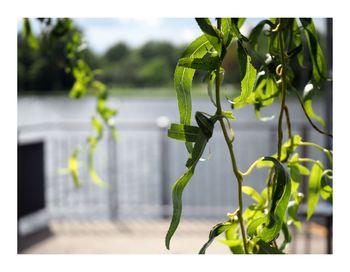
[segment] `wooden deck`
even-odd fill
[[[27,237],[26,248],[20,251],[20,253],[27,254],[196,254],[208,238],[209,230],[218,222],[206,221],[189,221],[183,220],[173,238],[171,244],[171,250],[169,251],[165,248],[164,239],[169,224],[169,220],[151,221],[146,221],[141,221],[122,222],[98,221],[54,221],[50,222],[49,227],[40,239],[40,233]],[[309,232],[310,245],[310,253],[326,253],[326,237],[327,231],[323,226],[311,223],[304,228]],[[287,251],[297,253],[305,253],[306,243],[305,235],[297,234],[293,244],[290,245]],[[215,240],[207,250],[207,254],[230,254],[228,248]]]

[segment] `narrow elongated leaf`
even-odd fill
[[[189,158],[186,163],[186,167],[189,168],[196,165],[196,164],[200,159],[203,153],[205,148],[208,141],[208,138],[201,132],[197,140],[194,145],[193,150],[190,157]]]
[[[308,183],[308,198],[307,217],[307,221],[311,217],[317,205],[320,196],[321,190],[321,179],[323,171],[323,169],[321,163],[319,162],[320,163],[315,163],[312,168]]]
[[[220,223],[214,226],[211,230],[209,234],[209,238],[207,242],[205,243],[201,249],[200,248],[199,254],[205,254],[206,249],[207,249],[214,239],[221,234],[226,231],[232,226],[232,222],[228,221],[229,222]]]
[[[253,92],[255,79],[257,74],[257,72],[253,65],[251,63],[251,57],[247,55],[242,45],[239,42],[238,47],[238,53],[240,66],[241,82],[241,92],[240,96],[235,98],[233,102],[234,107],[237,108],[244,106],[246,104],[255,102]]]
[[[291,241],[292,239],[291,233],[286,222],[284,222],[282,226],[282,232],[284,236],[284,239],[282,243],[279,248],[280,251],[282,252]]]
[[[327,78],[327,69],[325,60],[323,52],[321,47],[319,43],[315,27],[312,19],[310,18],[300,18],[300,21],[304,29],[304,31],[307,41],[309,49],[309,51],[312,63],[312,71],[313,77],[316,82],[319,82]]]
[[[199,127],[192,126],[180,124],[176,124],[172,123],[168,131],[168,137],[171,138],[187,142],[196,142],[198,139],[200,131]]]
[[[257,191],[253,188],[249,186],[242,186],[242,192],[250,196],[251,197],[259,204],[264,202],[263,199]]]
[[[90,177],[95,184],[100,187],[106,187],[107,185],[108,184],[104,182],[97,173],[95,169],[94,162],[94,156],[99,138],[97,137],[89,137],[88,140],[89,145],[88,156],[88,168]]]
[[[195,143],[193,150],[189,157],[188,162],[187,160],[186,166],[188,169],[183,176],[180,177],[172,187],[172,191],[173,211],[172,218],[166,237],[165,241],[167,249],[171,248],[170,247],[170,241],[177,228],[181,218],[182,208],[182,194],[184,189],[192,177],[196,166],[204,151],[206,145],[208,141],[208,137],[200,131],[199,137]]]
[[[174,84],[176,92],[179,112],[180,118],[180,123],[186,125],[191,125],[192,105],[191,93],[192,85],[192,81],[195,71],[194,69],[186,68],[187,67],[176,66],[174,77]],[[191,43],[187,48],[183,54],[182,57],[202,58],[212,47],[212,46],[204,34]],[[192,146],[189,142],[185,145],[190,153],[192,149]]]
[[[216,75],[215,71],[208,73],[208,82],[207,89],[208,95],[211,101],[216,108],[216,101],[214,100],[213,91],[215,83]]]
[[[288,205],[289,200],[291,195],[291,182],[288,173],[282,164],[276,159],[272,157],[265,157],[262,159],[273,162],[274,164],[276,175],[276,183],[272,197],[271,207],[269,213],[269,223],[264,227],[262,231],[259,235],[260,238],[266,242],[270,242],[276,238],[282,227],[286,213]]]
[[[211,22],[208,18],[196,18],[196,21],[200,28],[203,32],[204,34],[210,42],[213,47],[214,47],[218,54],[218,56],[221,56],[222,50],[221,39],[219,30],[214,27]]]
[[[238,40],[247,42],[248,40],[249,42],[248,38],[247,38],[242,34],[241,33],[238,26],[237,27],[236,23],[232,22],[234,23],[231,23],[231,29],[232,33],[236,36]]]
[[[184,175],[179,178],[172,188],[173,213],[171,223],[166,235],[166,248],[170,250],[170,241],[177,228],[180,221],[182,210],[182,194],[184,189],[189,181],[192,177],[194,172],[194,167],[196,166],[192,166],[186,171]]]
[[[68,163],[68,169],[73,179],[74,184],[76,187],[80,187],[81,185],[78,173],[78,156],[80,152],[80,151],[78,148],[74,150],[74,151],[70,157]]]
[[[326,124],[323,118],[319,116],[313,111],[312,102],[312,98],[315,93],[319,91],[319,89],[314,83],[310,82],[305,86],[303,96],[303,102],[306,113],[309,117],[314,119],[318,121],[323,127],[326,127]]]
[[[223,39],[225,47],[228,48],[231,43],[233,39],[233,35],[231,29],[231,18],[221,18],[222,31],[223,35]]]
[[[298,229],[300,232],[302,227],[301,223],[297,217],[299,207],[302,199],[303,199],[303,195],[302,193],[294,192],[293,195],[293,201],[289,202],[288,207],[288,214],[290,219],[293,223]]]
[[[217,68],[220,58],[216,56],[216,57],[196,58],[190,57],[180,58],[178,62],[178,66],[182,66],[188,68],[200,70],[211,71],[215,70]]]

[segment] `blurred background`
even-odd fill
[[[82,147],[79,172],[83,187],[76,189],[70,176],[63,174],[61,170],[67,166],[69,156],[76,147],[85,145],[87,137],[93,133],[89,120],[95,111],[95,99],[89,96],[79,100],[70,99],[68,93],[74,81],[72,75],[65,72],[65,50],[67,41],[62,39],[52,44],[43,37],[41,26],[32,18],[33,31],[39,42],[39,49],[32,49],[21,36],[22,20],[18,20],[18,240],[18,253],[107,253],[122,254],[197,253],[208,237],[209,231],[216,223],[227,220],[226,214],[235,210],[237,205],[235,180],[231,170],[227,149],[219,128],[215,128],[214,135],[205,152],[205,161],[200,162],[193,178],[185,190],[183,198],[183,217],[178,230],[173,238],[171,251],[166,250],[164,241],[172,212],[171,197],[171,186],[185,170],[186,150],[184,144],[167,138],[168,124],[179,120],[175,91],[173,87],[173,74],[177,61],[187,44],[201,34],[195,20],[186,18],[120,19],[101,18],[87,19],[72,19],[85,38],[84,45],[84,55],[90,67],[104,71],[97,77],[107,85],[110,91],[109,105],[119,110],[115,122],[121,138],[116,142],[107,132],[97,148],[95,156],[96,171],[108,184],[108,188],[96,187],[89,177],[87,163],[87,151]],[[275,154],[277,119],[264,123],[256,119],[252,105],[233,111],[237,119],[233,124],[236,138],[234,147],[240,169],[245,169],[260,156]],[[321,201],[313,217],[300,233],[293,229],[294,239],[287,250],[291,253],[332,253],[332,208]],[[293,124],[293,132],[301,135],[305,139],[330,148],[332,143],[314,130],[307,122],[297,100],[290,98],[288,104]],[[235,45],[232,45],[224,61],[225,75],[224,95],[233,97],[239,89],[239,72]],[[315,112],[325,118],[330,132],[332,128],[332,84],[328,83],[313,103]],[[206,86],[203,82],[203,74],[195,74],[193,93],[193,111],[204,111],[210,113],[215,110],[207,97]],[[332,69],[332,19],[316,18],[315,22],[327,59],[330,76]],[[258,169],[245,179],[245,183],[261,191],[265,184],[266,170]],[[215,241],[206,253],[230,254],[226,246]],[[317,151],[301,148],[300,154],[317,158],[326,163],[324,155]],[[262,19],[248,19],[241,31],[248,36],[251,28]],[[306,74],[311,71],[306,62],[305,69],[295,78],[303,86]],[[279,112],[278,104],[261,111],[266,117]],[[244,197],[245,206],[250,203],[250,198]]]

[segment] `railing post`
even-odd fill
[[[108,165],[108,169],[109,191],[109,206],[110,218],[112,221],[117,219],[118,215],[118,206],[117,185],[117,175],[118,171],[117,154],[117,147],[115,139],[113,137],[111,132],[108,133],[107,143]]]
[[[167,130],[170,122],[168,118],[164,116],[160,116],[157,120],[157,125],[160,130],[160,154],[159,158],[160,160],[161,174],[160,179],[161,177],[161,198],[162,214],[162,218],[165,219],[169,218],[170,197],[169,190],[169,173],[168,171],[169,167],[168,163],[169,157],[169,149],[167,135]]]

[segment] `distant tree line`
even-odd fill
[[[119,42],[107,49],[102,55],[98,55],[88,48],[84,49],[85,58],[90,66],[94,69],[101,69],[99,76],[100,80],[105,83],[110,87],[172,87],[173,83],[172,79],[176,64],[184,49],[184,46],[174,44],[164,41],[150,41],[137,48],[132,48],[123,42]],[[66,72],[66,65],[68,61],[66,57],[66,46],[68,42],[68,37],[54,41],[48,40],[44,33],[38,37],[39,44],[37,50],[28,45],[28,41],[18,34],[18,93],[33,92],[41,92],[46,93],[50,91],[59,91],[68,92],[74,81],[73,76]],[[231,83],[239,80],[239,71],[235,71],[234,67],[237,66],[237,58],[234,49],[232,53],[227,55],[230,56],[224,60],[224,67],[231,72],[225,73],[225,82]],[[201,82],[205,75],[200,73],[196,75],[195,82]]]
[[[119,42],[107,49],[103,54],[99,55],[88,48],[83,49],[87,63],[94,69],[101,69],[101,73],[97,77],[111,88],[116,87],[134,87],[138,88],[149,87],[172,87],[173,83],[172,78],[177,61],[180,57],[184,49],[184,46],[180,46],[164,41],[150,41],[137,48],[132,48],[123,42]],[[68,92],[74,82],[73,76],[66,72],[66,65],[68,62],[66,55],[66,46],[69,40],[69,36],[53,41],[48,39],[43,32],[38,38],[39,45],[36,50],[29,46],[27,40],[23,39],[19,33],[18,38],[18,93],[35,92],[47,93],[51,91],[57,91]],[[225,72],[225,83],[231,84],[238,83],[240,78],[239,74],[237,54],[236,48],[230,46],[229,51],[224,60],[223,65]],[[310,73],[311,71],[308,67],[309,60],[306,58],[305,62],[304,74],[295,75],[295,80],[300,81],[300,85],[304,84],[305,73]],[[194,83],[200,83],[206,74],[197,73],[195,77]]]

